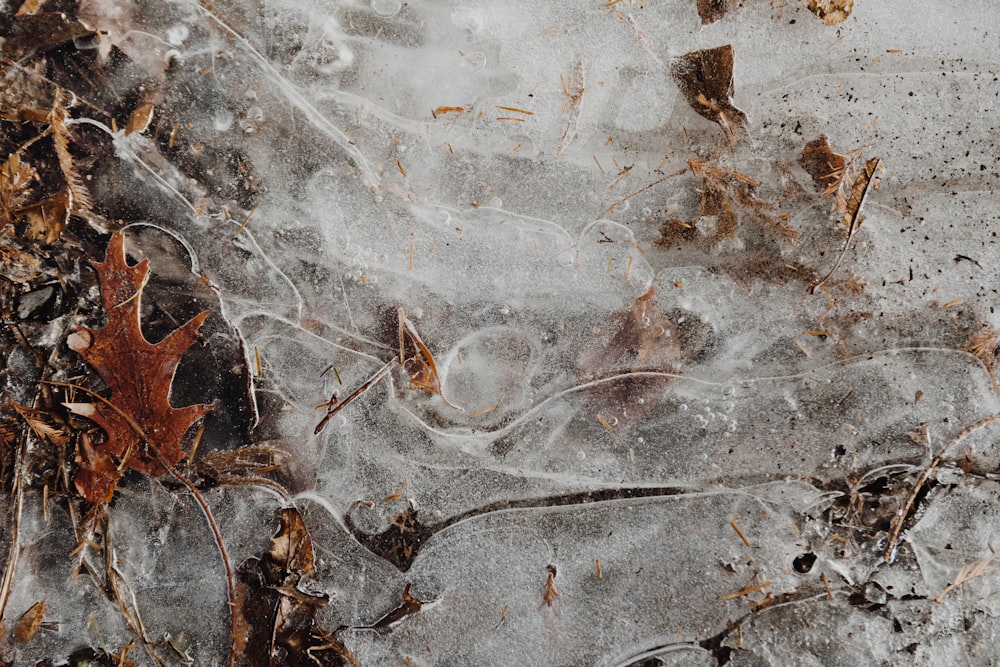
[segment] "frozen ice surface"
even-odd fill
[[[405,583],[426,607],[386,633],[349,629],[340,636],[362,665],[752,665],[989,664],[997,639],[996,573],[977,577],[933,602],[964,567],[992,554],[1000,505],[995,428],[976,428],[936,465],[891,565],[883,559],[893,519],[933,458],[967,427],[1000,409],[986,366],[962,347],[983,328],[998,328],[996,210],[997,13],[989,2],[858,1],[846,22],[829,28],[800,3],[743,3],[714,24],[702,26],[693,0],[604,2],[178,1],[157,3],[82,1],[87,20],[134,63],[117,84],[155,89],[158,136],[115,134],[116,168],[95,179],[95,192],[126,200],[147,224],[130,230],[166,281],[168,255],[209,277],[222,315],[244,343],[231,362],[251,369],[261,422],[256,435],[290,452],[288,483],[313,535],[319,563],[311,585],[332,597],[318,617],[325,628],[371,625],[397,606]],[[196,664],[222,664],[227,648],[225,584],[214,545],[194,502],[144,483],[124,489],[109,511],[122,569],[150,634],[180,636]],[[823,132],[838,153],[861,147],[887,165],[880,188],[865,203],[866,219],[828,290],[806,291],[833,264],[844,242],[837,215],[796,161],[805,143]],[[23,649],[25,660],[68,652],[84,636],[117,647],[131,636],[119,613],[97,590],[24,566],[11,606],[19,614],[43,588],[63,630]],[[729,237],[713,240],[714,214],[681,241],[661,243],[661,222],[697,219],[704,181],[688,166],[694,158],[754,182],[754,194],[799,233],[796,244],[748,214]],[[734,139],[689,107],[671,78],[670,63],[685,52],[726,44],[735,50],[733,102],[748,116],[746,131]],[[397,353],[400,308],[436,359],[443,397],[416,387],[398,367],[313,435],[331,392],[343,399]],[[237,563],[266,549],[279,499],[238,487],[209,495]],[[58,537],[64,515],[42,523],[36,501],[22,527],[27,551],[70,552],[74,541]],[[420,537],[402,563],[373,547],[415,509]],[[217,428],[215,448],[239,445],[239,428]],[[557,597],[544,601],[550,565]]]

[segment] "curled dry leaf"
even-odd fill
[[[105,430],[107,439],[99,444],[89,437],[81,437],[77,454],[78,472],[74,481],[77,491],[92,503],[104,503],[111,499],[122,469],[127,467],[151,476],[159,476],[167,472],[160,459],[173,466],[186,456],[181,447],[184,436],[190,426],[212,409],[213,405],[195,405],[176,409],[170,405],[169,396],[174,373],[181,358],[197,338],[199,327],[209,313],[204,311],[155,344],[148,343],[140,329],[140,293],[148,275],[148,259],[130,267],[125,259],[123,234],[117,233],[112,236],[104,263],[94,263],[98,275],[107,324],[99,329],[82,328],[68,337],[67,344],[98,371],[111,390],[110,398],[94,403],[67,403],[66,407],[76,414],[89,418]]]
[[[403,309],[398,309],[399,362],[408,374],[411,388],[422,390],[439,395],[446,404],[455,409],[462,409],[448,401],[442,391],[440,378],[435,361],[426,345],[421,339],[414,325],[405,315]]]
[[[678,87],[691,107],[702,116],[719,124],[731,139],[735,138],[737,131],[742,131],[746,122],[746,114],[734,106],[731,99],[734,91],[733,68],[734,59],[732,45],[725,45],[718,47],[690,52],[679,57],[671,64],[671,74]]]

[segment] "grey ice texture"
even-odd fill
[[[294,498],[313,534],[319,565],[311,586],[332,596],[318,618],[325,627],[370,624],[398,605],[404,584],[430,605],[386,634],[350,630],[341,637],[363,665],[739,665],[994,665],[998,638],[998,573],[982,576],[933,601],[965,565],[991,555],[999,528],[996,430],[984,425],[950,450],[890,564],[883,560],[889,521],[934,456],[968,426],[1000,409],[985,366],[961,347],[981,328],[1000,328],[997,314],[998,18],[992,2],[858,1],[848,21],[829,28],[799,3],[747,2],[716,23],[702,27],[693,1],[362,1],[282,0],[138,3],[84,2],[118,47],[163,82],[169,108],[182,110],[184,150],[239,156],[248,170],[186,175],[146,135],[115,136],[121,178],[160,215],[154,224],[187,244],[185,256],[217,286],[221,312],[243,340],[251,368],[262,359],[255,390],[275,445],[289,451]],[[151,482],[123,488],[111,509],[119,564],[153,637],[182,637],[195,664],[224,664],[228,643],[224,576],[197,505]],[[823,132],[838,152],[861,147],[887,167],[838,278],[860,277],[863,291],[808,295],[805,281],[739,283],[723,266],[761,256],[826,272],[844,244],[840,220],[796,161],[803,145]],[[699,155],[753,178],[802,236],[798,244],[769,239],[750,223],[719,245],[659,247],[661,221],[697,215],[700,180],[690,173],[663,179]],[[65,571],[24,567],[11,606],[28,608],[42,587],[62,628],[24,649],[25,658],[64,653],[82,637],[114,647],[130,640],[116,607]],[[670,62],[687,51],[733,44],[735,104],[748,115],[746,133],[735,142],[688,106],[670,76]],[[414,388],[398,369],[313,435],[329,394],[347,395],[396,353],[392,324],[401,308],[437,360],[445,398]],[[379,533],[407,506],[429,525],[502,501],[531,501],[455,522],[429,539],[406,573],[361,546],[345,528],[344,515],[356,500],[372,502],[350,514],[364,532]],[[237,563],[266,549],[283,499],[263,490],[235,487],[207,494]],[[613,327],[650,291],[673,326],[653,330],[676,363],[643,370],[605,350]],[[42,521],[39,502],[25,509],[25,554],[64,554],[73,548],[64,516]],[[545,499],[617,489],[647,489],[648,496],[553,505]],[[557,600],[543,604],[548,565],[556,566]],[[238,193],[253,190],[256,210],[237,236],[251,208]],[[802,554],[816,556],[807,573],[794,567]]]

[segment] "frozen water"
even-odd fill
[[[996,574],[984,574],[933,602],[964,566],[992,554],[1000,497],[992,477],[1000,458],[989,424],[971,433],[936,466],[892,565],[883,560],[892,520],[932,459],[970,424],[1000,410],[987,367],[964,348],[970,335],[1000,325],[993,303],[998,276],[995,209],[996,13],[988,2],[858,2],[849,20],[829,28],[800,3],[750,3],[703,27],[692,1],[544,2],[258,1],[138,3],[90,0],[80,11],[135,70],[113,70],[123,89],[147,79],[157,94],[155,134],[116,134],[100,119],[77,123],[109,134],[119,166],[93,184],[95,193],[126,199],[144,222],[128,232],[166,281],[170,260],[203,273],[215,288],[235,379],[251,374],[261,420],[253,436],[290,452],[286,482],[312,533],[319,563],[311,585],[332,595],[318,617],[324,628],[371,625],[398,605],[404,584],[429,605],[385,634],[355,628],[340,635],[362,664],[601,665],[934,664],[981,660],[996,644]],[[222,664],[227,648],[225,585],[212,539],[195,503],[143,481],[123,490],[109,510],[122,571],[150,635],[180,637],[197,664]],[[95,589],[24,564],[9,613],[23,612],[43,590],[63,629],[21,649],[25,660],[65,654],[84,641],[126,644],[131,636],[117,609]],[[865,204],[866,219],[829,289],[806,290],[832,266],[843,244],[837,216],[796,161],[805,143],[823,132],[838,153],[862,146],[887,165],[881,186]],[[734,139],[690,108],[671,77],[670,62],[686,52],[725,44],[734,49],[734,102],[748,117],[745,134]],[[661,222],[697,219],[705,183],[688,160],[701,160],[755,183],[753,196],[773,209],[743,217],[731,237],[714,239],[723,216],[706,216],[682,241],[661,243]],[[209,496],[236,564],[267,549],[279,499],[238,486]],[[435,358],[442,395],[423,390],[398,366],[314,435],[331,392],[343,399],[397,354],[400,309]],[[46,524],[33,495],[21,528],[26,551],[67,554],[75,545],[58,510]],[[416,510],[423,536],[402,564],[372,546],[409,509]],[[243,444],[239,426],[215,429],[206,450]],[[780,213],[800,236],[793,244],[764,219]],[[558,597],[544,602],[549,565]]]

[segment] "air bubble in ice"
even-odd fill
[[[581,461],[585,460],[586,456],[585,452],[581,450],[577,452],[576,457],[577,459]]]
[[[181,24],[168,28],[166,32],[166,41],[174,46],[181,46],[189,35],[189,31],[188,26]]]
[[[571,266],[574,262],[574,256],[572,252],[568,251],[564,251],[558,255],[557,260],[558,264],[563,267],[567,267]]]
[[[688,410],[688,405],[686,404],[682,404],[679,406],[679,410],[683,412]]]
[[[378,15],[386,18],[391,17],[398,13],[401,7],[401,0],[372,0],[371,4],[373,12]]]
[[[469,7],[456,7],[452,12],[451,18],[454,25],[460,29],[467,31],[473,36],[482,31],[483,25],[482,17],[473,9]]]
[[[228,110],[220,110],[213,119],[214,129],[219,132],[223,132],[227,131],[232,127],[234,119],[233,113]]]
[[[705,416],[698,414],[700,415],[695,415],[695,420],[698,422],[699,426],[703,427],[707,426],[708,421],[705,417]]]

